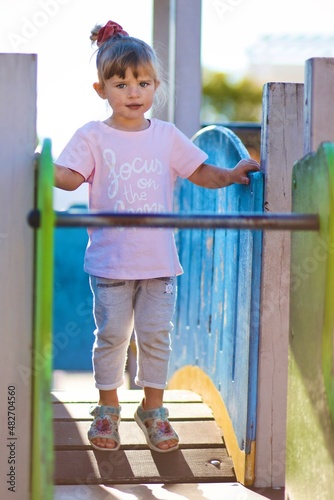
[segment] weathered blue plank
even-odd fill
[[[177,234],[181,261],[185,272],[179,279],[179,300],[175,320],[175,333],[170,374],[185,365],[197,365],[208,374],[220,392],[231,418],[240,449],[249,452],[249,444],[255,440],[256,410],[257,366],[262,235],[261,231],[215,230],[193,231],[185,230]],[[250,186],[235,185],[219,190],[206,190],[184,180],[179,186],[176,195],[176,210],[182,212],[211,212],[222,213],[263,211],[263,177],[261,173],[252,173],[250,177]],[[209,154],[208,162],[231,169],[243,157],[249,157],[248,153],[238,138],[226,128],[213,126],[202,130],[195,138],[195,143]]]
[[[255,441],[256,433],[257,390],[258,382],[258,361],[259,341],[260,319],[260,293],[261,273],[262,251],[262,232],[255,230],[252,234],[253,239],[252,252],[252,265],[251,300],[250,309],[251,313],[250,318],[250,325],[249,370],[248,377],[249,381],[248,388],[248,410],[247,429],[246,452],[250,452],[250,445],[252,441]],[[253,193],[253,204],[252,211],[263,211],[264,199],[263,184],[261,188],[255,189]]]
[[[53,361],[54,369],[76,371],[88,371],[92,369],[91,356],[92,346],[94,338],[93,333],[95,328],[92,313],[92,298],[87,275],[83,270],[83,260],[88,238],[86,228],[60,228],[55,231],[54,266],[54,292],[53,315],[53,350],[54,354]]]

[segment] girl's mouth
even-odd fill
[[[143,105],[139,104],[131,104],[126,106],[128,107],[128,108],[132,110],[137,110]]]

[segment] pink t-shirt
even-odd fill
[[[173,191],[177,177],[187,178],[207,159],[207,155],[197,147],[171,123],[152,118],[149,128],[142,131],[132,132],[117,130],[99,121],[92,121],[77,130],[58,158],[55,164],[72,169],[82,174],[89,185],[89,207],[93,210],[134,213],[169,213],[173,211]],[[180,275],[182,271],[175,245],[173,228],[88,228],[89,240],[86,251],[84,269],[90,274],[104,278],[143,279]]]

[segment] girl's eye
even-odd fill
[[[124,89],[126,86],[126,84],[122,83],[120,84],[119,85],[118,83],[117,88]]]
[[[140,82],[140,86],[145,88],[146,87],[149,85],[147,82]]]

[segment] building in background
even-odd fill
[[[210,81],[212,97],[211,99],[204,79],[201,116],[204,124],[221,123],[235,132],[243,142],[253,158],[260,160],[261,116],[262,108],[261,99],[253,101],[235,103],[238,107],[238,113],[237,124],[230,111],[237,107],[231,105],[226,94],[228,92],[230,98],[240,100],[240,92],[243,82],[250,82],[254,89],[258,88],[261,96],[263,85],[269,82],[281,82],[304,83],[305,60],[315,57],[334,57],[334,31],[333,34],[305,34],[301,35],[287,34],[270,34],[260,37],[257,42],[247,50],[248,58],[248,65],[241,79],[236,81],[227,74],[210,74]],[[249,119],[249,106],[254,106],[254,111],[257,116],[257,123],[253,123],[254,119]],[[221,100],[219,96],[219,89],[214,84],[214,78],[221,79]],[[231,86],[226,90],[226,83]],[[243,105],[245,112],[243,116]]]
[[[301,35],[285,34],[277,35],[274,34],[262,36],[248,51],[249,65],[246,75],[262,85],[268,82],[291,82],[295,83],[304,82],[304,69],[306,60],[315,57],[334,57],[334,30],[332,34],[309,34]]]

